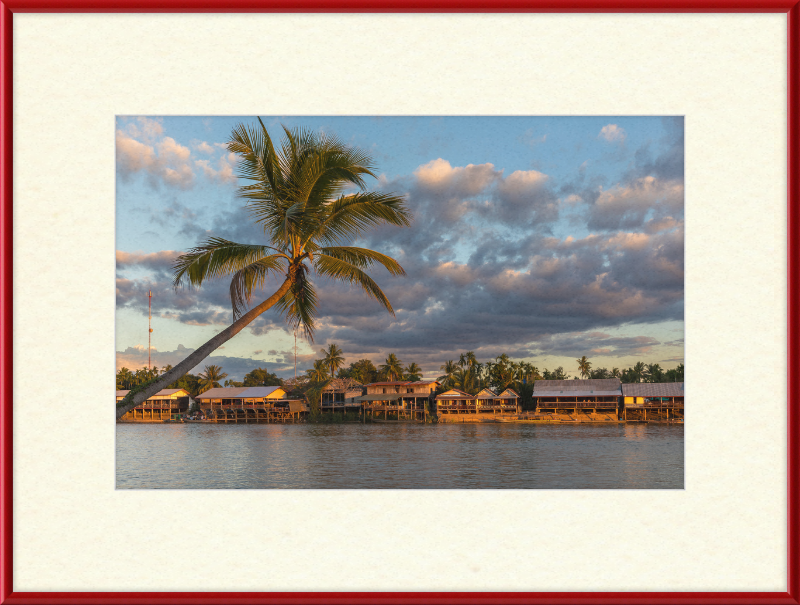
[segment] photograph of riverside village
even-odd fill
[[[680,489],[684,488],[683,185],[684,130],[682,117],[185,117],[119,116],[115,129],[117,174],[116,467],[118,488],[350,489],[409,488]]]

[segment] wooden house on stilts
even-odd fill
[[[171,420],[177,416],[187,413],[191,402],[190,394],[185,389],[163,389],[122,416],[119,420],[123,422],[160,422]],[[116,400],[118,404],[130,391],[128,390],[116,390]]]
[[[489,388],[484,388],[474,396],[457,389],[452,389],[440,394],[436,398],[436,407],[440,420],[446,422],[449,416],[471,414],[477,419],[486,419],[518,414],[520,397],[513,389],[506,389],[499,395]],[[459,421],[464,420],[463,415]]]
[[[683,422],[684,416],[684,382],[675,382],[673,383],[634,383],[622,385],[623,403],[622,416],[624,420],[631,422]]]
[[[621,383],[617,377],[610,379],[562,380],[538,380],[534,383],[533,398],[536,405],[536,416],[546,415],[557,421],[595,422],[610,421],[618,421],[620,413]]]
[[[391,419],[398,420],[425,421],[428,412],[426,406],[431,403],[433,395],[439,383],[436,381],[422,380],[420,381],[400,381],[378,382],[365,385],[366,394],[354,399],[363,406],[364,413],[374,420],[381,420],[381,412],[385,421]]]
[[[362,403],[356,399],[363,395],[364,389],[362,383],[350,378],[335,378],[321,391],[321,412],[360,412]]]
[[[309,413],[308,405],[299,400],[287,399],[283,387],[271,387],[244,387],[212,388],[200,394],[197,398],[201,411],[206,418],[215,422],[231,423],[290,422],[300,420]]]

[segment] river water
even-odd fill
[[[684,425],[659,424],[559,425],[533,424],[390,425],[380,424],[285,425],[147,424],[116,424],[116,483],[118,488],[227,489],[300,488],[323,489],[433,488],[437,489],[520,488],[586,488],[682,489],[684,480]]]

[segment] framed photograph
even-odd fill
[[[370,5],[158,6],[55,6],[11,1],[2,6],[2,435],[2,602],[587,602],[797,602],[797,312],[798,152],[798,6],[547,5],[453,6]],[[298,191],[262,171],[270,140],[283,179],[299,149],[347,165],[320,197],[319,212],[340,212],[350,203],[374,204],[374,233],[340,224],[329,238],[300,220],[290,197]],[[252,317],[231,340],[217,338],[275,290],[276,312]],[[292,261],[295,252],[327,296],[315,300]],[[109,414],[112,372],[117,392],[117,424]],[[364,290],[358,301],[330,278]],[[684,384],[689,392],[689,418],[684,426]]]

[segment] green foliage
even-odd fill
[[[337,375],[340,378],[351,378],[365,384],[378,381],[378,370],[370,359],[362,359],[358,361],[351,363],[348,369],[340,369]]]
[[[238,124],[233,131],[227,149],[238,156],[238,176],[248,182],[237,190],[266,236],[266,241],[255,244],[241,244],[215,237],[178,258],[175,263],[174,285],[200,286],[205,280],[228,275],[232,276],[230,291],[234,320],[246,312],[255,293],[263,289],[268,278],[289,279],[288,290],[275,305],[293,329],[301,328],[308,340],[312,342],[318,303],[316,291],[310,277],[311,273],[356,285],[392,313],[392,306],[378,285],[365,271],[377,264],[385,267],[393,275],[404,275],[404,271],[396,260],[378,252],[348,245],[371,228],[383,225],[410,226],[411,218],[403,197],[391,194],[366,191],[365,176],[374,176],[370,155],[344,143],[331,134],[319,134],[302,129],[283,129],[285,137],[277,148],[260,118],[257,125]],[[358,189],[355,193],[344,193],[354,186]]]
[[[244,376],[243,385],[241,385],[247,387],[266,386],[283,386],[283,381],[275,374],[270,372],[265,368],[256,368]]]
[[[401,379],[403,375],[402,363],[393,352],[386,359],[384,364],[380,366],[379,370],[382,377],[383,378],[388,381],[393,381]]]

